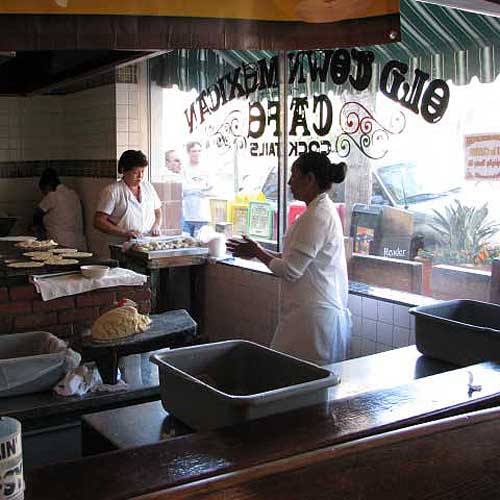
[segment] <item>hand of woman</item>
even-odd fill
[[[141,233],[139,231],[135,230],[132,230],[125,232],[124,235],[126,238],[131,239],[139,238],[141,235]]]
[[[227,242],[227,249],[232,252],[234,256],[246,259],[251,259],[257,257],[262,249],[262,248],[258,243],[251,239],[245,236],[242,236],[243,241],[239,239],[230,238]]]
[[[152,228],[151,231],[151,235],[153,236],[157,236],[161,234],[160,229],[160,225],[155,223]]]

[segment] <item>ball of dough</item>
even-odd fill
[[[151,319],[146,315],[140,314],[134,306],[122,306],[109,311],[100,316],[94,323],[91,329],[91,337],[96,340],[103,341],[112,341],[128,337],[137,333],[143,332],[151,325]]]

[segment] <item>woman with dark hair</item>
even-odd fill
[[[160,235],[161,213],[161,202],[153,186],[144,178],[145,170],[149,164],[145,155],[140,150],[127,150],[121,155],[118,165],[118,172],[122,175],[122,179],[110,184],[101,192],[94,219],[94,227],[107,234],[109,243],[122,243],[126,240],[144,235]]]
[[[347,308],[348,285],[347,270],[341,221],[328,193],[333,183],[340,183],[346,178],[346,163],[332,164],[326,155],[321,153],[304,153],[294,163],[288,184],[295,199],[306,203],[307,209],[288,229],[285,235],[282,255],[265,249],[256,242],[244,236],[242,241],[230,239],[228,247],[236,257],[256,258],[266,264],[275,275],[281,278],[280,319],[270,347],[283,352],[322,365],[346,359],[351,323],[350,314]]]
[[[86,240],[84,235],[82,209],[80,198],[76,192],[62,184],[56,171],[51,168],[46,168],[42,173],[39,182],[39,188],[44,196],[36,209],[33,222],[39,237],[43,239],[52,239],[64,247],[86,250]]]

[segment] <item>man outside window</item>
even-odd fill
[[[211,218],[209,197],[213,195],[213,182],[210,168],[201,161],[202,147],[200,142],[196,141],[192,141],[186,145],[186,149],[188,157],[188,162],[184,169],[183,202],[184,225],[183,229],[191,235],[196,236],[197,231],[204,225],[208,224]]]

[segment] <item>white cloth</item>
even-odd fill
[[[43,223],[47,233],[47,238],[57,241],[61,246],[69,248],[76,248],[80,250],[86,250],[87,246],[84,234],[81,202],[77,193],[73,190],[68,188],[62,184],[59,184],[54,191],[49,192],[41,201],[38,206],[45,214],[43,218]]]
[[[183,216],[186,221],[200,222],[205,221],[210,221],[211,219],[209,196],[212,194],[213,184],[211,170],[206,166],[201,164],[194,166],[188,164],[184,169],[183,196]]]
[[[116,385],[104,384],[97,368],[94,363],[89,363],[78,367],[68,372],[65,376],[53,389],[55,393],[61,396],[65,396],[84,395],[90,392],[116,392],[129,389],[129,385],[120,379],[120,371],[118,371],[118,379]]]
[[[140,274],[128,269],[120,268],[112,268],[103,278],[95,279],[89,279],[78,273],[50,277],[32,276],[31,280],[35,287],[37,292],[41,294],[42,300],[46,301],[61,297],[83,293],[97,289],[120,286],[140,286],[147,282],[147,276]]]
[[[121,229],[128,231],[134,230],[139,232],[144,235],[150,234],[155,221],[155,210],[161,208],[161,202],[152,184],[145,180],[140,183],[140,202],[124,181],[120,180],[109,185],[101,192],[96,211],[107,214],[110,220]],[[127,239],[111,235],[107,235],[108,243],[123,243]]]
[[[281,287],[280,320],[271,344],[272,348],[321,365],[346,359],[351,322],[350,314],[347,308],[348,286],[347,268],[341,222],[334,205],[325,192],[314,199],[303,214],[286,231],[282,258],[273,258],[269,266],[273,273],[282,278]]]

